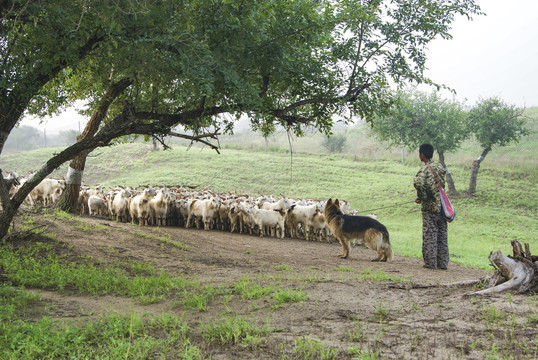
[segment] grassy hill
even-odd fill
[[[402,164],[400,154],[372,147],[372,156],[363,156],[357,153],[327,154],[320,151],[295,151],[291,154],[279,148],[247,145],[233,146],[223,141],[221,155],[209,149],[189,148],[176,144],[172,150],[153,152],[150,145],[141,143],[117,145],[96,150],[89,156],[84,177],[85,184],[122,185],[197,185],[217,191],[244,194],[284,194],[289,197],[317,199],[337,198],[349,200],[352,207],[364,214],[375,212],[388,228],[395,251],[408,256],[421,256],[421,219],[419,206],[413,203],[415,196],[412,180],[420,165],[417,154],[408,154]],[[458,219],[449,226],[449,243],[453,261],[486,268],[490,265],[487,258],[491,251],[499,249],[510,253],[510,239],[531,243],[531,249],[536,249],[538,196],[535,158],[537,142],[533,140],[508,149],[499,149],[486,158],[480,170],[476,197],[454,198]],[[5,169],[21,172],[36,169],[58,149],[47,148],[29,152],[5,154],[0,157],[0,166]],[[450,166],[458,189],[465,190],[469,179],[472,154],[463,150],[454,156]],[[348,129],[350,143],[374,141],[357,135],[366,128]],[[52,174],[56,176],[65,175],[67,164]],[[508,156],[514,161],[502,161]]]
[[[248,131],[220,138],[221,153],[197,146],[189,148],[186,142],[171,142],[172,150],[152,152],[152,146],[146,143],[122,144],[96,150],[90,154],[84,175],[84,184],[109,186],[122,185],[195,185],[221,192],[256,195],[262,194],[285,195],[289,197],[317,199],[339,198],[348,200],[353,208],[364,214],[375,212],[388,228],[396,253],[421,257],[421,219],[419,206],[414,204],[415,192],[412,185],[412,179],[421,164],[415,151],[410,153],[405,151],[403,161],[401,149],[388,150],[371,136],[369,126],[364,124],[337,130],[346,134],[347,144],[342,154],[328,154],[322,145],[324,136],[314,131],[301,138],[290,138],[286,133],[278,132],[267,139]],[[453,260],[466,264],[488,268],[488,252],[499,249],[510,253],[510,240],[529,242],[536,253],[538,246],[537,191],[538,108],[527,110],[530,128],[535,132],[517,144],[501,148],[494,148],[481,165],[476,196],[453,199],[457,210],[457,220],[449,226],[449,243]],[[463,191],[467,189],[472,161],[480,154],[480,146],[469,140],[455,154],[448,154],[446,159],[458,190]],[[37,169],[60,148],[46,148],[27,152],[5,153],[0,156],[0,169],[14,170],[21,174]],[[58,177],[66,175],[67,163],[51,175]]]

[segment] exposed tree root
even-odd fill
[[[497,251],[489,256],[490,262],[497,269],[491,277],[487,279],[485,283],[486,289],[466,294],[464,296],[484,295],[504,292],[511,290],[515,291],[519,293],[534,292],[538,292],[538,257],[531,255],[529,244],[525,243],[525,251],[519,242],[515,240],[511,242],[514,254],[513,257],[504,255],[501,251]]]

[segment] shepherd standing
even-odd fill
[[[435,176],[444,189],[446,172],[442,164],[432,161],[434,150],[432,144],[422,144],[419,149],[419,158],[424,164],[420,169],[414,179],[414,186],[417,192],[417,199],[414,201],[421,206],[423,222],[422,235],[422,253],[426,268],[446,270],[449,260],[449,254],[447,234],[447,221],[441,216],[441,204],[439,191],[435,180]]]

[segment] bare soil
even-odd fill
[[[474,290],[472,285],[448,285],[454,283],[484,278],[487,274],[484,270],[466,267],[451,262],[447,271],[424,269],[422,259],[400,256],[396,246],[394,260],[389,263],[377,263],[369,261],[377,255],[363,246],[353,246],[348,259],[340,259],[341,245],[286,238],[282,239],[173,227],[152,228],[114,222],[99,218],[82,217],[78,220],[60,220],[33,213],[37,224],[47,224],[46,233],[67,247],[62,247],[69,259],[88,258],[105,265],[133,261],[150,264],[174,277],[186,276],[194,278],[203,285],[227,286],[232,288],[243,276],[273,278],[278,288],[299,290],[307,294],[307,300],[274,308],[275,302],[271,296],[256,300],[244,300],[237,294],[228,302],[216,298],[204,312],[177,306],[177,299],[171,297],[153,305],[141,305],[134,299],[111,296],[90,296],[66,291],[62,292],[34,289],[48,305],[34,316],[49,316],[57,320],[82,321],[113,311],[127,314],[133,310],[141,314],[173,314],[186,317],[194,330],[208,321],[221,319],[225,313],[237,314],[259,324],[268,323],[272,331],[257,347],[225,346],[204,348],[204,353],[213,359],[282,359],[285,352],[293,357],[294,340],[302,338],[318,339],[325,345],[339,350],[338,359],[358,358],[347,351],[352,347],[361,348],[364,354],[377,352],[378,359],[482,359],[491,354],[519,358],[534,358],[537,354],[538,325],[528,319],[536,313],[536,298],[529,295],[505,294],[476,298],[462,296]],[[358,279],[365,272],[381,270],[384,274],[407,279],[403,282]],[[166,237],[183,244],[183,248],[164,242],[159,238]],[[495,310],[504,315],[499,319],[491,319],[490,313]]]

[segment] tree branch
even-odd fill
[[[200,142],[207,145],[217,152],[219,154],[220,154],[218,146],[202,139],[208,137],[219,140],[217,138],[218,135],[222,135],[218,132],[220,130],[218,129],[214,131],[216,132],[210,133],[206,133],[198,135],[190,135],[177,133],[170,131],[166,133],[168,135],[180,138],[191,140],[191,143],[197,141],[195,142]]]
[[[164,143],[164,142],[163,138],[160,137],[156,135],[151,136],[162,145],[164,150],[168,150],[172,148],[171,147]]]

